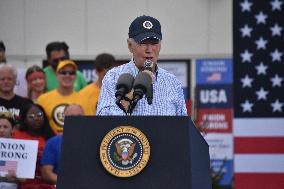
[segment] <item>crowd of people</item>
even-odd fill
[[[27,82],[27,97],[22,97],[14,92],[17,76],[17,70],[7,61],[5,52],[6,48],[3,42],[0,42],[0,138],[9,138],[29,140],[38,140],[38,152],[34,179],[19,179],[14,171],[8,171],[6,176],[0,178],[0,189],[17,189],[56,188],[57,175],[64,121],[65,116],[84,115],[95,115],[101,86],[105,73],[115,65],[115,59],[111,54],[103,53],[97,56],[94,62],[94,68],[97,75],[98,79],[88,85],[83,75],[78,69],[77,65],[69,56],[68,45],[64,42],[52,42],[46,45],[47,62],[50,64],[44,69],[37,65],[33,65],[26,70],[25,78]]]
[[[115,96],[116,86],[116,82],[120,75],[124,73],[128,73],[135,77],[141,72],[148,72],[144,70],[144,61],[151,60],[154,64],[151,71],[153,80],[153,103],[150,105],[145,98],[141,99],[137,104],[132,115],[159,115],[186,116],[187,114],[181,83],[176,77],[158,66],[157,62],[161,48],[162,35],[160,22],[156,19],[150,16],[143,15],[134,19],[129,28],[127,43],[129,50],[133,57],[129,63],[115,67],[115,58],[110,54],[104,53],[97,56],[94,62],[94,68],[99,80],[89,84],[88,85],[83,75],[78,69],[77,65],[70,57],[68,45],[64,42],[52,42],[46,45],[46,55],[48,66],[44,68],[34,65],[28,68],[25,76],[27,83],[28,92],[27,97],[22,97],[14,93],[14,88],[16,84],[17,72],[15,68],[7,61],[5,53],[6,48],[2,41],[0,45],[0,138],[9,138],[35,140],[39,141],[36,171],[34,179],[18,179],[15,172],[9,172],[4,179],[2,176],[0,182],[10,185],[10,188],[54,188],[57,180],[57,174],[59,170],[59,163],[61,144],[64,127],[64,120],[66,116],[87,115],[125,115],[123,111],[117,106]],[[133,98],[133,89],[120,101],[127,110],[128,104]]]

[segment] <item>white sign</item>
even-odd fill
[[[204,137],[207,142],[209,146],[209,152],[211,161],[212,160],[224,160],[224,159],[228,160],[232,160],[233,158],[233,135],[231,134],[227,134],[207,133]]]
[[[34,140],[24,140],[14,139],[0,138],[0,176],[5,176],[10,170],[14,170],[16,173],[17,178],[34,178],[37,158],[38,145],[38,141]]]
[[[158,65],[162,68],[175,75],[182,84],[182,87],[188,87],[187,79],[188,80],[187,66],[190,66],[185,62],[169,62],[165,63],[163,62],[159,62]]]

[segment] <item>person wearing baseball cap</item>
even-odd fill
[[[55,41],[48,43],[46,46],[46,58],[48,65],[44,69],[45,74],[46,78],[46,85],[47,91],[50,91],[57,88],[58,86],[58,81],[56,76],[56,72],[59,61],[63,60],[70,59],[69,47],[66,42],[62,41]],[[85,87],[87,84],[86,80],[83,74],[78,69],[76,72],[76,79],[73,86],[75,91],[78,91]]]
[[[176,77],[158,66],[158,60],[162,42],[162,28],[159,20],[151,16],[143,15],[134,19],[131,23],[129,27],[127,43],[129,51],[132,55],[132,59],[128,63],[112,69],[107,73],[103,81],[97,110],[97,115],[124,115],[128,114],[135,115],[158,115],[187,116],[187,111],[185,103],[183,91],[181,83]],[[152,103],[145,98],[140,99],[134,108],[129,108],[134,101],[133,96],[133,90],[120,102],[124,108],[117,104],[117,100],[115,96],[116,90],[116,84],[119,76],[125,73],[129,73],[135,78],[141,72],[150,75],[153,86],[153,96]]]
[[[56,74],[59,84],[57,88],[40,96],[37,101],[37,103],[44,107],[45,112],[49,120],[50,125],[55,134],[59,134],[63,132],[64,118],[64,110],[67,105],[72,104],[77,104],[81,105],[87,115],[91,115],[92,111],[86,99],[82,98],[82,97],[79,93],[75,91],[73,87],[76,77],[77,66],[75,62],[71,60],[67,59],[68,60],[63,60],[58,63],[56,70]]]

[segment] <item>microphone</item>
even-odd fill
[[[148,95],[148,93],[153,93],[152,79],[150,75],[148,73],[144,72],[140,72],[136,77],[133,84],[133,88],[134,90],[133,95],[133,99],[131,105],[129,109],[130,114],[131,114],[137,103],[143,96],[144,94]],[[147,96],[147,98],[148,104],[152,104],[152,100],[153,96],[149,95],[150,96],[149,101]]]
[[[146,59],[145,63],[144,61],[144,66],[145,70],[147,70],[153,72],[154,62],[149,59]]]
[[[115,95],[116,99],[116,103],[119,107],[121,109],[126,113],[125,109],[120,102],[121,102],[121,100],[125,98],[125,95],[129,93],[131,91],[133,84],[134,78],[131,74],[127,73],[123,73],[125,74],[121,74],[118,79],[116,85],[116,90]]]

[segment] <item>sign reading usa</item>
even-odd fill
[[[197,107],[200,108],[231,108],[232,106],[232,98],[233,100],[232,93],[232,86],[230,85],[200,85],[196,87],[196,89]]]
[[[197,84],[231,84],[233,80],[232,77],[232,59],[200,59],[196,60],[196,70]]]

